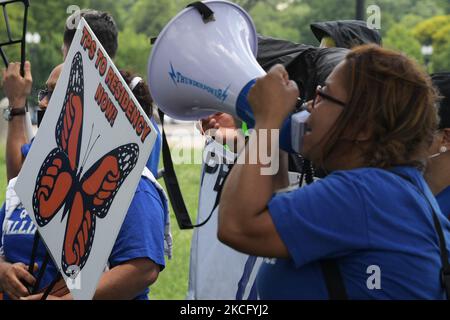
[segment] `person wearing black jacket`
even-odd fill
[[[340,20],[336,21],[317,22],[310,25],[311,30],[319,42],[321,42],[321,47],[337,47],[350,49],[356,46],[367,44],[376,44],[380,46],[382,45],[382,39],[380,33],[376,30],[368,27],[366,21],[352,20]]]
[[[430,188],[434,193],[441,208],[442,213],[446,216],[450,218],[450,72],[445,72],[432,75],[433,84],[439,92],[441,97],[439,104],[439,114],[440,118],[439,129],[435,135],[434,142],[430,150],[430,157],[425,176]]]

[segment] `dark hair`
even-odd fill
[[[71,21],[81,17],[85,19],[108,54],[111,58],[115,57],[118,47],[118,31],[117,26],[112,16],[108,13],[90,9],[84,9],[75,13],[69,17],[67,21]],[[69,28],[67,22],[64,33],[64,44],[69,47],[73,40],[77,28]]]
[[[336,148],[343,137],[355,138],[359,133],[368,128],[371,133],[371,137],[367,144],[362,145],[365,165],[370,167],[387,168],[399,165],[409,165],[423,168],[425,163],[428,149],[432,142],[434,134],[438,126],[438,116],[435,106],[437,95],[432,85],[431,80],[421,66],[401,53],[381,48],[375,45],[368,45],[355,48],[347,55],[344,69],[347,73],[348,82],[347,88],[349,100],[331,132],[325,137],[326,141],[322,156],[324,160],[332,151],[349,152],[340,148]]]
[[[135,87],[132,91],[137,100],[149,118],[151,118],[153,113],[153,108],[152,106],[153,100],[150,94],[149,89],[145,81],[141,80]],[[138,77],[138,75],[124,70],[120,70],[120,73],[128,85],[129,87],[135,77]]]
[[[440,95],[439,108],[439,112],[440,120],[439,129],[450,128],[450,72],[443,72],[441,73],[437,73],[432,75],[432,80],[434,85],[438,90]]]

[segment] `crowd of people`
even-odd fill
[[[94,299],[148,299],[149,286],[154,283],[165,266],[165,253],[170,256],[171,240],[166,227],[169,222],[167,199],[163,190],[155,178],[159,161],[160,137],[143,172],[122,226],[94,295]],[[36,229],[13,189],[16,179],[33,141],[28,141],[26,135],[26,123],[22,113],[18,112],[8,123],[6,150],[6,157],[8,184],[6,200],[0,213],[0,287],[5,299],[40,299],[45,288],[49,286],[59,271],[51,260],[47,266],[37,289],[38,293],[33,296],[27,287],[35,284],[37,275],[46,255],[46,248],[41,241],[38,246],[33,275],[29,271],[28,265],[32,251]],[[31,65],[27,62],[25,66],[25,75],[20,76],[20,63],[11,63],[3,74],[3,88],[13,110],[19,110],[24,108],[32,86]],[[114,58],[118,49],[118,33],[116,24],[112,16],[106,13],[93,10],[83,10],[79,13],[87,21],[110,57]],[[152,101],[147,84],[138,76],[124,70],[120,72],[149,118],[153,115]],[[44,113],[62,70],[62,63],[53,69],[46,83],[46,87],[40,91],[38,97],[40,111]],[[64,61],[75,34],[75,30],[65,27],[62,53]],[[66,290],[59,290],[48,297],[52,299],[72,299],[71,294]]]
[[[258,297],[262,299],[446,299],[450,293],[450,267],[448,257],[450,245],[450,89],[450,73],[428,74],[415,62],[404,54],[382,48],[380,36],[367,34],[368,41],[357,42],[353,37],[338,37],[334,23],[314,24],[314,32],[322,44],[322,48],[305,48],[317,64],[324,59],[329,62],[310,82],[290,80],[300,72],[288,63],[271,66],[267,75],[257,80],[248,97],[255,117],[255,126],[245,144],[241,157],[258,149],[262,137],[270,150],[279,149],[279,144],[259,132],[280,129],[284,121],[294,110],[299,96],[306,99],[309,113],[302,154],[323,177],[315,182],[289,192],[277,192],[288,185],[288,154],[280,152],[280,168],[275,175],[261,175],[261,169],[268,165],[258,158],[256,164],[238,160],[228,176],[220,197],[218,239],[238,251],[254,256],[267,257],[259,271],[256,283]],[[144,171],[94,296],[95,299],[148,299],[149,289],[165,266],[165,254],[170,256],[171,241],[167,226],[169,222],[167,198],[156,180],[161,142],[159,138]],[[46,255],[46,247],[40,242],[33,274],[28,265],[36,230],[13,188],[25,158],[33,142],[28,141],[23,113],[32,87],[31,65],[26,62],[24,75],[20,75],[20,64],[12,62],[3,73],[3,89],[13,111],[8,123],[6,158],[8,185],[5,204],[0,212],[0,289],[6,299],[40,299],[43,294],[31,294],[30,289]],[[118,49],[116,23],[108,13],[83,9],[82,14],[112,59]],[[152,100],[146,83],[139,76],[124,70],[122,76],[152,122]],[[218,114],[203,120],[202,130],[219,129],[219,134],[237,139],[236,127],[239,121],[230,115]],[[44,113],[62,70],[61,63],[50,74],[44,89],[39,92],[39,107]],[[44,291],[59,271],[51,261],[40,283],[39,292]],[[73,29],[65,28],[62,54],[64,62],[75,33]],[[381,282],[372,286],[368,285],[368,270],[374,266],[380,271]],[[72,299],[70,291],[49,296],[54,299]],[[275,61],[272,56],[259,58]],[[10,226],[23,226],[20,231]],[[327,48],[338,46],[346,49]]]

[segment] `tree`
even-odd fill
[[[413,32],[416,38],[422,43],[427,44],[431,44],[435,41],[434,37],[442,28],[450,24],[450,15],[446,16],[436,16],[426,20],[420,23],[414,28]]]
[[[450,70],[450,38],[447,43],[439,48],[441,49],[437,51],[436,50],[431,59],[431,60],[433,68],[433,72],[449,72]]]
[[[446,67],[449,60],[448,40],[449,32],[446,26],[450,12],[450,0],[376,0],[381,9],[381,32],[390,47],[406,51],[410,55],[422,60],[418,52],[417,40],[421,46],[428,42],[433,44],[435,53],[432,58],[433,66],[441,68]],[[150,49],[148,38],[159,34],[165,25],[192,0],[160,0],[156,1],[140,0],[77,0],[75,3],[81,8],[91,8],[110,12],[114,17],[120,30],[117,63],[119,67],[130,68],[144,74]],[[259,33],[306,44],[319,45],[309,27],[312,22],[342,19],[354,19],[356,0],[235,0],[234,1],[248,11],[253,19]],[[27,58],[31,59],[35,89],[43,86],[52,68],[62,62],[61,48],[64,25],[69,14],[67,8],[75,2],[72,0],[36,0],[31,2],[29,18],[29,32],[39,33],[41,37],[40,44],[27,44]],[[13,33],[21,33],[22,8],[17,6],[8,6]],[[8,49],[8,57],[15,62],[20,58],[19,47]],[[0,15],[0,41],[5,40],[4,24]],[[365,1],[368,6],[371,1]]]
[[[34,89],[37,90],[44,86],[51,70],[57,65],[63,62],[61,49],[63,42],[63,34],[66,21],[69,16],[72,12],[67,9],[73,4],[73,0],[61,0],[57,1],[32,1],[30,7],[30,12],[28,26],[29,33],[39,33],[41,37],[40,44],[27,44],[27,56],[32,62],[33,85]],[[87,7],[88,3],[86,0],[77,1],[79,8]]]
[[[442,71],[450,71],[450,14],[445,16],[436,16],[420,23],[413,29],[413,33],[420,42],[425,45],[432,45],[433,49],[433,54],[431,58],[433,72]]]
[[[128,14],[132,7],[135,2],[134,0],[119,0],[121,1],[113,0],[89,0],[87,4],[89,8],[92,8],[96,10],[103,11],[110,13],[114,18],[120,31],[124,30],[128,26],[130,25],[130,21],[133,17]]]
[[[395,25],[402,21],[405,16],[410,15],[421,17],[421,20],[426,19],[439,14],[444,14],[444,9],[440,0],[377,0],[372,3],[379,6],[381,10],[381,32],[383,37],[386,36],[390,29]],[[369,0],[366,4],[372,4]]]
[[[384,47],[388,48],[403,52],[410,57],[415,58],[418,62],[423,63],[424,61],[423,57],[421,53],[421,45],[419,41],[414,37],[410,29],[405,25],[400,23],[393,26],[388,32],[384,40]]]
[[[272,6],[277,4],[281,1],[271,0],[236,0],[235,3],[239,5],[245,10],[248,12],[249,12],[257,5],[267,5]],[[286,2],[295,2],[291,0]]]
[[[161,32],[164,27],[176,13],[185,7],[185,1],[175,0],[164,0],[156,1],[138,0],[132,8],[130,19],[132,18],[135,32],[145,34],[149,37],[157,36]]]
[[[143,34],[138,34],[130,27],[129,27],[119,33],[119,48],[115,62],[115,63],[119,69],[125,69],[129,71],[138,73],[142,77],[147,76],[147,64],[151,48],[150,43],[150,38]]]

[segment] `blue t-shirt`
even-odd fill
[[[437,201],[441,209],[442,213],[450,219],[450,186],[449,186],[436,196]]]
[[[290,259],[266,259],[261,268],[257,280],[258,296],[263,299],[329,299],[319,261],[328,258],[336,259],[340,269],[349,299],[443,299],[445,296],[440,284],[440,274],[441,264],[438,237],[433,222],[432,211],[429,204],[413,185],[403,178],[390,172],[374,168],[364,168],[354,170],[334,172],[324,179],[304,188],[289,193],[275,195],[268,205],[269,211],[278,232],[290,254]],[[417,186],[424,190],[433,204],[442,224],[447,241],[447,248],[450,241],[450,223],[441,213],[435,199],[418,170],[410,167],[396,167],[396,171],[412,178]]]
[[[164,254],[164,228],[167,219],[165,205],[158,190],[147,178],[142,176],[109,258],[110,268],[132,259],[141,258],[148,258],[160,266],[162,271],[165,265]],[[11,216],[7,218],[5,233],[2,231],[5,220],[5,205],[0,212],[0,248],[7,261],[11,263],[21,262],[28,265],[31,254],[35,230],[36,230],[25,210],[21,207],[15,209]],[[48,286],[57,274],[57,267],[51,262],[46,268],[39,290]],[[41,240],[36,261],[40,267],[45,255],[45,247]],[[149,288],[138,295],[135,299],[148,299]]]
[[[25,158],[28,154],[31,148],[32,144],[34,140],[34,138],[32,138],[30,142],[31,143],[29,143],[22,145],[21,150],[23,157]]]
[[[163,196],[150,180],[142,176],[127,214],[109,258],[110,267],[113,267],[129,260],[139,258],[148,258],[160,266],[162,272],[165,266],[164,251],[164,234],[165,226],[168,218],[166,204],[163,200]],[[144,300],[148,299],[149,288],[147,288],[135,298],[139,300]]]
[[[157,124],[154,118],[152,116],[150,119],[155,128],[157,135],[154,146],[148,160],[146,164],[146,166],[152,173],[156,178],[158,175],[158,169],[160,157],[162,141],[160,132]],[[21,148],[21,151],[24,157],[26,157],[30,149],[33,142],[34,138],[28,144],[24,144]]]
[[[0,211],[0,254],[4,256],[6,261],[13,263],[18,263],[20,262],[29,265],[36,228],[25,209],[21,205],[14,210],[9,217],[6,218],[5,205],[4,203]],[[40,289],[41,289],[49,285],[55,277],[57,273],[57,269],[51,260],[50,260],[42,279]],[[42,241],[39,241],[35,262],[41,267],[47,251]]]

